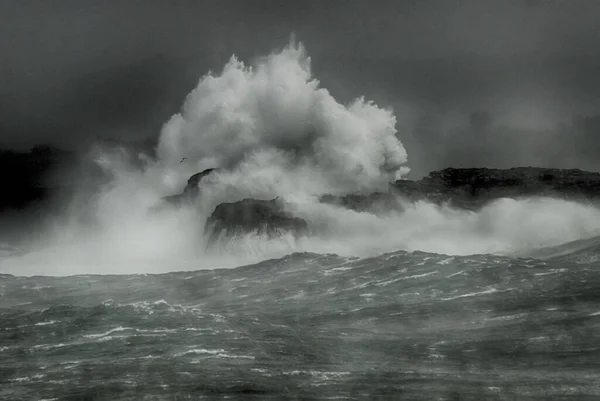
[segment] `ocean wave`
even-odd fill
[[[78,198],[86,201],[70,203],[64,216],[59,216],[20,249],[0,244],[0,272],[22,275],[62,276],[88,273],[107,274],[158,273],[239,267],[295,253],[336,254],[342,257],[374,257],[399,250],[449,255],[436,263],[456,263],[451,257],[484,254],[492,255],[544,257],[538,250],[600,235],[600,210],[593,205],[550,198],[499,199],[474,212],[428,202],[399,199],[403,210],[374,214],[356,211],[319,201],[321,196],[388,190],[388,183],[407,173],[408,156],[398,134],[394,111],[360,97],[343,105],[314,77],[309,56],[303,45],[293,41],[286,46],[258,59],[251,67],[234,57],[219,72],[204,75],[186,98],[181,110],[166,122],[160,134],[157,159],[140,158],[122,149],[100,149],[90,154],[94,164],[111,177],[111,181]],[[270,199],[285,198],[286,210],[311,226],[311,235],[301,238],[284,236],[274,239],[251,233],[209,247],[204,234],[205,222],[217,205],[246,198]],[[151,215],[147,212],[166,194],[178,192],[192,174],[214,167],[220,169],[202,179],[202,194],[194,205]],[[581,264],[597,261],[594,251],[577,258]]]

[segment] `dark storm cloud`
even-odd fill
[[[77,142],[81,139],[98,134],[97,129],[114,128],[122,124],[135,133],[136,124],[144,124],[146,119],[155,120],[153,114],[173,99],[172,90],[181,90],[182,84],[193,85],[186,67],[206,58],[201,41],[211,39],[200,23],[189,35],[198,38],[199,47],[187,53],[181,51],[181,44],[173,34],[179,20],[187,20],[189,26],[190,16],[150,3],[134,2],[58,2],[60,7],[41,2],[2,3],[2,20],[1,51],[7,63],[2,63],[3,75],[0,96],[4,104],[9,104],[9,112],[2,113],[4,118],[3,141],[16,144],[45,140],[61,142]],[[173,111],[181,101],[181,93],[176,93],[180,97],[173,106]]]
[[[570,126],[574,114],[591,115],[599,113],[600,61],[600,4],[593,0],[568,1],[520,0],[509,1],[447,0],[313,1],[282,2],[262,0],[184,1],[133,0],[84,2],[71,0],[55,1],[0,2],[0,146],[26,146],[43,141],[63,144],[77,144],[100,135],[134,138],[156,133],[172,113],[176,112],[188,91],[208,69],[218,70],[233,52],[245,60],[283,45],[292,31],[306,44],[314,62],[314,70],[325,86],[345,100],[361,94],[397,109],[400,127],[413,164],[425,172],[442,160],[448,164],[481,162],[472,154],[488,154],[497,141],[482,142],[480,133],[469,125],[469,114],[480,111],[492,114],[494,126],[506,125],[524,132],[504,136],[517,140],[516,146],[544,149],[530,132],[544,128],[554,140],[594,139],[589,133],[581,137],[555,136],[560,120]],[[541,160],[524,153],[515,163]],[[503,154],[499,163],[509,164],[515,153]]]

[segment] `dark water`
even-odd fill
[[[487,255],[466,257],[399,252],[368,259],[345,259],[330,255],[300,254],[235,269],[148,275],[110,276],[92,275],[57,278],[0,276],[0,400],[218,400],[222,399],[293,400],[361,399],[368,400],[599,400],[600,394],[600,274],[594,258],[595,245],[585,244],[546,251],[542,259],[513,259]]]

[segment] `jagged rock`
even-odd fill
[[[308,234],[308,224],[302,219],[293,217],[284,211],[282,199],[277,198],[270,200],[246,199],[231,203],[223,203],[217,206],[206,222],[205,233],[208,237],[209,244],[216,242],[220,238],[230,238],[249,233],[256,233],[260,235],[265,235],[270,238],[276,237],[286,233],[290,233],[297,237]]]
[[[211,168],[195,174],[190,177],[182,193],[163,197],[158,205],[154,206],[150,211],[155,212],[162,210],[166,207],[171,206],[179,206],[191,203],[200,195],[200,189],[199,185],[203,178],[216,171],[219,170],[215,168]]]
[[[231,238],[242,234],[255,233],[272,238],[286,233],[290,233],[296,236],[305,235],[308,231],[308,224],[302,219],[293,217],[284,211],[282,199],[277,198],[272,200],[245,199],[238,202],[228,203],[223,203],[217,206],[207,221],[205,227],[205,235],[209,237],[209,243],[213,243],[220,238]],[[201,189],[199,185],[203,179],[218,169],[207,169],[190,177],[182,193],[161,198],[161,203],[150,210],[152,212],[157,212],[169,206],[179,206],[191,202],[201,195]]]
[[[433,172],[428,176],[418,181],[400,180],[390,184],[388,192],[378,192],[366,195],[352,194],[341,196],[326,195],[321,198],[321,202],[339,205],[357,211],[375,213],[391,210],[403,210],[398,200],[402,198],[412,201],[423,200],[437,204],[448,204],[455,207],[471,210],[475,210],[498,198],[515,198],[535,196],[548,196],[576,200],[600,200],[600,174],[576,170],[568,170],[522,167],[504,170],[498,169],[476,168],[455,169],[451,168]],[[308,224],[302,219],[293,217],[286,213],[280,199],[267,200],[245,199],[238,202],[219,204],[206,222],[205,233],[209,238],[209,245],[221,238],[229,238],[253,232],[270,237],[275,237],[285,233],[291,233],[296,236],[308,234]],[[199,194],[199,184],[204,177],[211,173],[215,169],[208,169],[189,178],[188,184],[182,194],[166,198],[169,203],[177,203]]]
[[[199,184],[203,178],[216,171],[219,170],[215,168],[211,168],[195,174],[188,179],[187,184],[183,192],[184,194],[188,194],[192,196],[197,196],[200,191]]]
[[[340,205],[356,211],[375,212],[383,207],[400,210],[395,199],[399,197],[412,201],[423,200],[437,204],[448,204],[454,207],[472,210],[480,208],[492,201],[501,198],[518,198],[536,196],[543,196],[582,201],[600,199],[600,174],[574,169],[569,170],[527,167],[508,169],[466,168],[461,169],[449,168],[431,173],[426,177],[418,181],[400,180],[390,184],[388,193],[377,193],[366,195],[353,194],[340,197],[328,195],[321,198],[321,202]]]
[[[577,169],[570,170],[526,167],[508,169],[469,168],[459,169],[450,168],[433,172],[428,176],[411,184],[404,181],[396,181],[391,187],[394,192],[413,200],[422,199],[439,204],[446,202],[453,206],[468,209],[477,209],[494,200],[501,198],[518,198],[536,196],[546,196],[565,199],[578,200],[592,200],[600,197],[600,174],[582,171]]]

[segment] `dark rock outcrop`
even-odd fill
[[[308,224],[302,219],[293,217],[286,213],[281,199],[277,198],[270,200],[245,199],[237,202],[219,204],[207,220],[205,226],[205,234],[208,238],[209,245],[220,239],[228,239],[244,234],[255,233],[272,238],[289,232],[295,236],[307,235],[308,231]],[[174,195],[163,197],[158,205],[151,208],[150,212],[157,212],[167,207],[191,204],[201,193],[200,183],[206,176],[218,170],[212,168],[193,175],[188,179],[187,184],[182,193]]]
[[[326,195],[321,198],[321,202],[340,206],[357,211],[379,214],[389,210],[402,211],[401,199],[412,201],[424,200],[438,205],[447,204],[453,207],[469,210],[476,210],[499,198],[519,198],[537,196],[543,196],[582,201],[600,201],[600,173],[587,172],[575,169],[571,170],[523,167],[503,170],[482,168],[457,169],[451,168],[433,172],[419,181],[401,180],[389,184],[389,192],[377,192],[365,195],[359,194],[350,194],[343,196]],[[206,222],[205,233],[209,238],[209,245],[222,238],[233,238],[239,235],[253,232],[270,237],[275,237],[285,233],[291,233],[296,236],[306,235],[309,231],[307,221],[292,216],[285,212],[282,200],[278,198],[271,200],[244,199],[238,202],[219,204]],[[204,177],[211,173],[215,169],[209,169],[193,176],[188,180],[188,184],[182,194],[165,198],[168,202],[176,204],[199,195],[199,184]]]
[[[302,219],[293,217],[286,213],[281,199],[277,198],[269,200],[246,199],[231,203],[223,203],[217,206],[206,222],[205,233],[208,237],[209,245],[221,238],[230,238],[249,233],[256,233],[260,235],[265,235],[270,238],[276,237],[286,233],[290,233],[297,237],[308,234],[308,224]]]
[[[516,199],[525,197],[544,196],[571,200],[586,201],[600,198],[600,174],[573,169],[569,170],[526,167],[507,169],[491,169],[483,168],[461,169],[448,168],[440,171],[433,172],[427,177],[415,182],[416,186],[399,180],[391,186],[391,190],[413,200],[422,199],[439,204],[447,202],[454,207],[469,209],[477,209],[494,200],[501,198],[511,198]]]
[[[320,198],[320,202],[344,207],[359,212],[367,212],[375,214],[379,214],[390,210],[403,211],[402,207],[398,200],[397,196],[391,192],[376,192],[369,194],[350,194],[343,196],[326,195]]]
[[[527,167],[508,169],[468,168],[459,169],[449,168],[431,173],[419,181],[401,180],[389,184],[389,193],[378,193],[366,195],[347,195],[342,197],[324,196],[321,202],[341,205],[353,210],[373,212],[381,208],[381,205],[390,205],[389,209],[401,210],[393,207],[395,198],[400,197],[410,201],[422,200],[438,204],[448,204],[454,207],[472,210],[478,209],[499,198],[520,198],[536,196],[544,196],[572,200],[585,201],[600,200],[600,173],[587,172],[576,169],[569,170]]]
[[[215,168],[210,168],[193,175],[188,179],[187,184],[182,193],[161,198],[161,202],[152,208],[150,212],[157,212],[164,209],[165,207],[174,206],[179,206],[191,203],[200,195],[200,189],[199,185],[203,178],[214,172],[219,170]]]
[[[219,170],[215,168],[211,168],[195,174],[191,176],[188,180],[183,192],[184,194],[188,194],[193,196],[199,194],[200,190],[199,185],[202,179],[212,173]]]
[[[54,197],[62,188],[58,187],[59,183],[54,183],[51,176],[65,166],[75,162],[75,155],[71,152],[60,150],[49,146],[39,145],[26,152],[20,152],[0,149],[0,182],[2,182],[2,193],[0,197],[0,214],[7,211],[24,209],[44,203]]]

